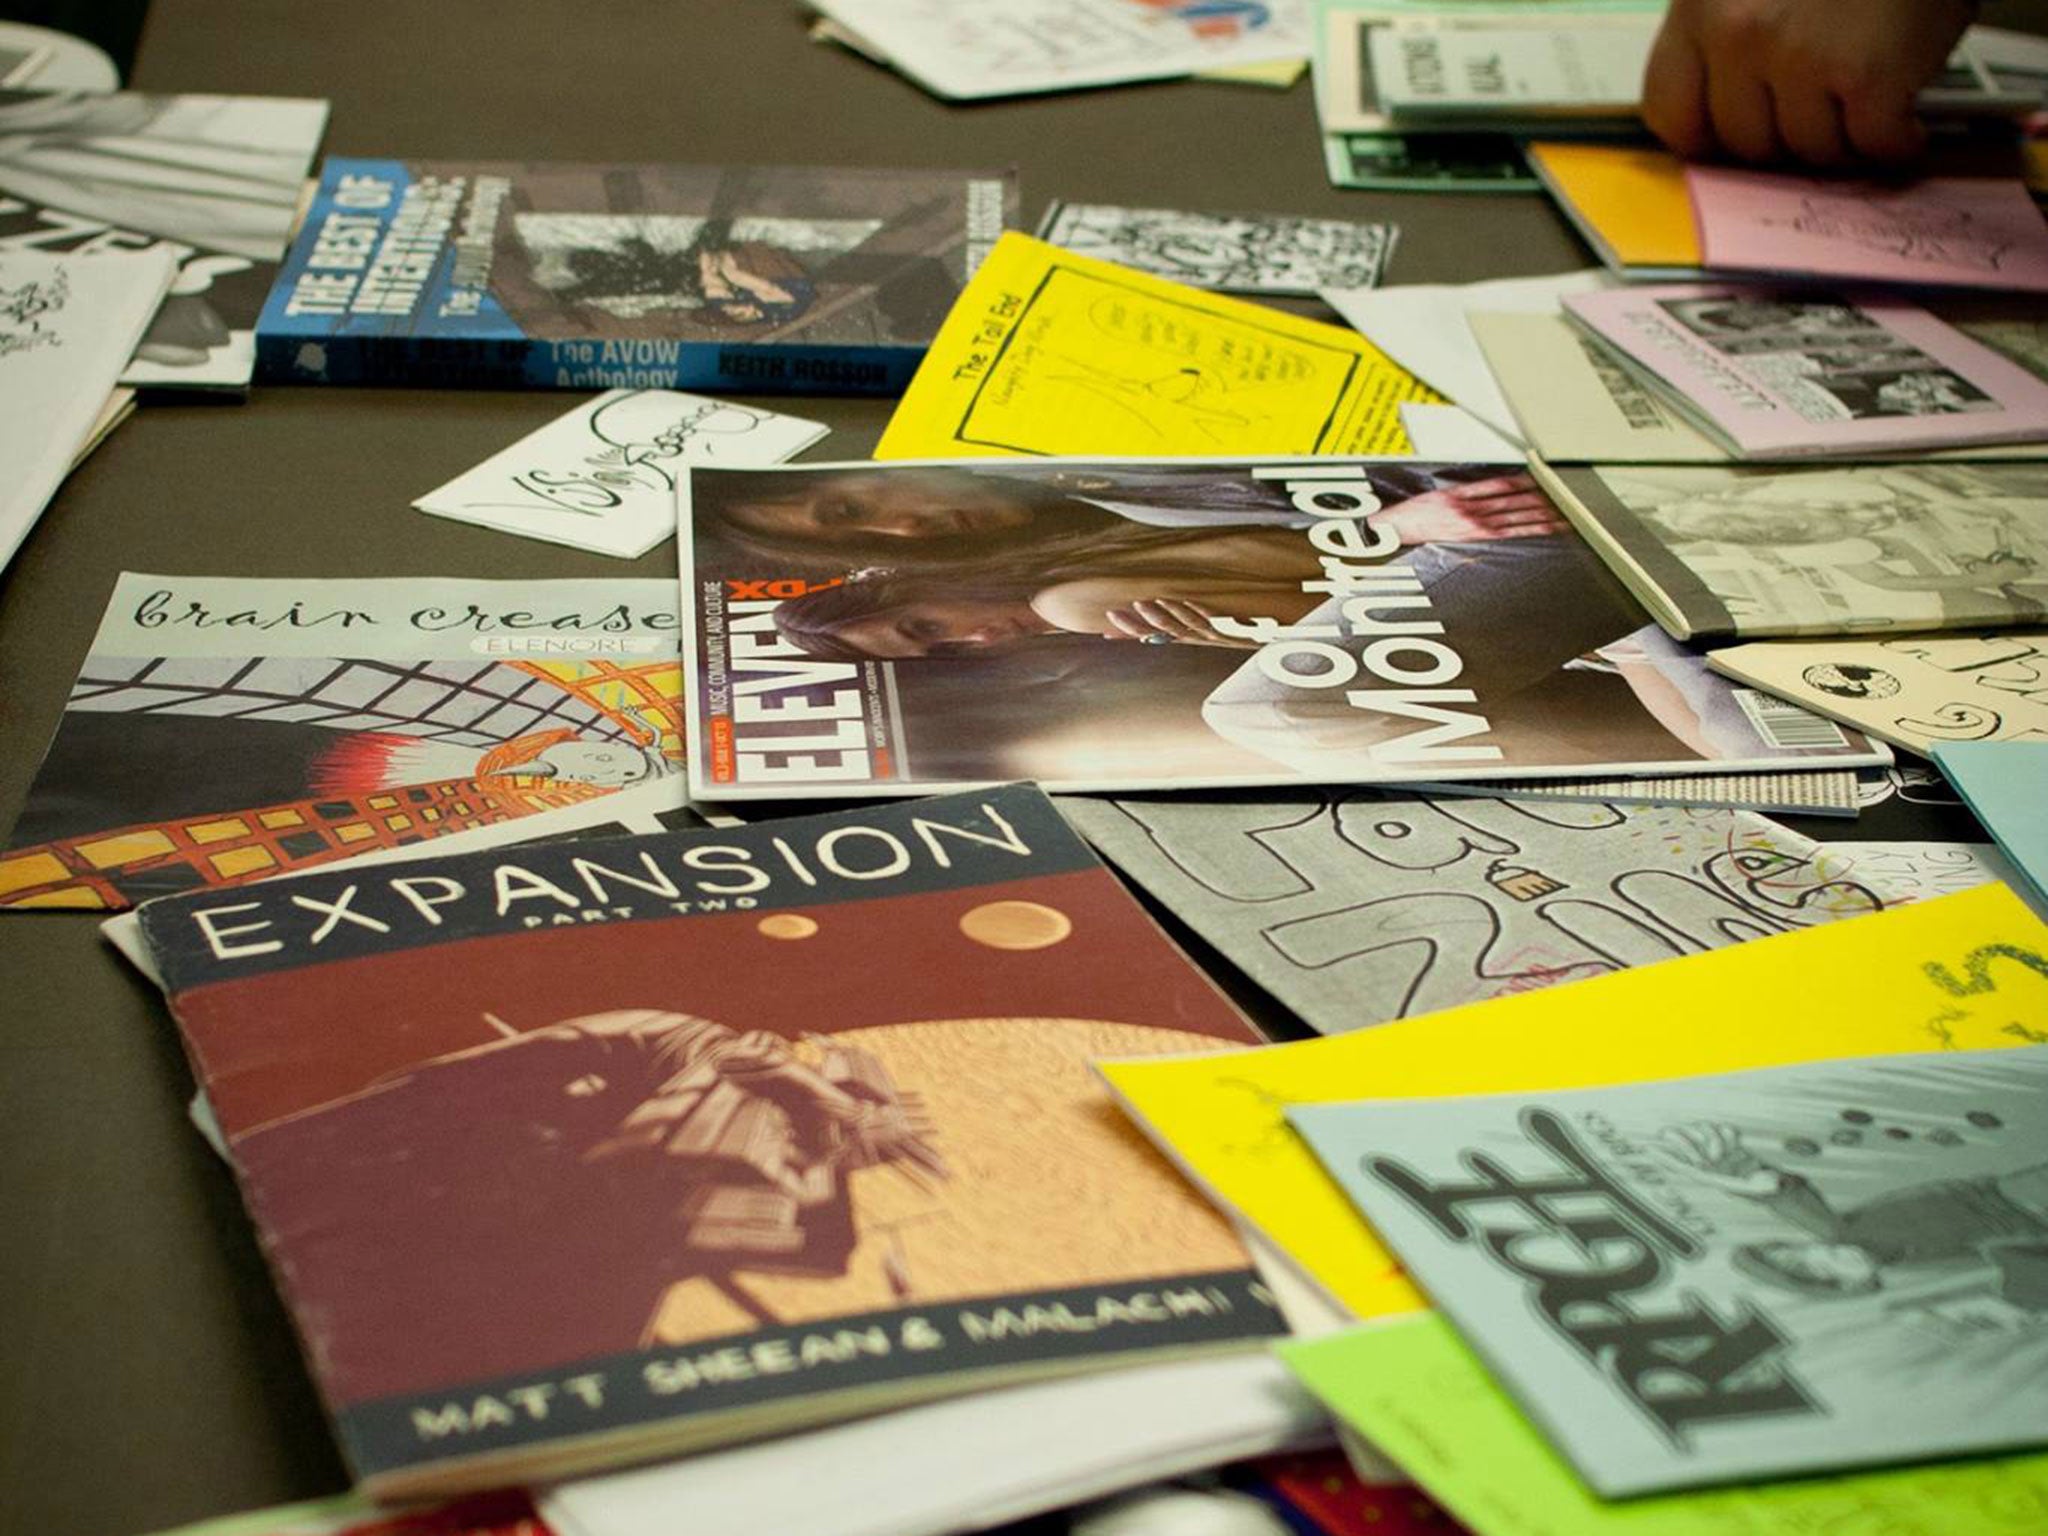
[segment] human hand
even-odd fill
[[[1674,152],[1692,159],[1721,153],[1752,162],[1788,156],[1820,167],[1855,159],[1904,160],[1920,152],[1926,136],[1915,110],[1916,94],[1938,75],[1976,9],[1969,0],[1672,0],[1647,64],[1642,99],[1645,122]]]
[[[1527,474],[1516,474],[1447,487],[1409,498],[1372,515],[1373,525],[1393,528],[1405,545],[1435,542],[1471,542],[1559,533],[1567,524]]]
[[[1215,613],[1204,605],[1184,599],[1163,599],[1139,600],[1105,611],[1108,627],[1103,632],[1106,638],[1127,638],[1156,644],[1168,641],[1242,649],[1255,649],[1258,641],[1224,635],[1214,627]]]

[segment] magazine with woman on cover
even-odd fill
[[[890,794],[1027,777],[1064,790],[1726,771],[1884,761],[1887,750],[1756,692],[1730,688],[1658,629],[1519,466],[1316,458],[1312,460],[986,460],[691,472],[683,506],[693,793],[708,799]]]

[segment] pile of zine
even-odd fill
[[[1399,233],[1387,223],[1053,200],[1029,235],[1009,171],[328,158],[291,234],[325,104],[166,96],[0,99],[192,187],[127,209],[145,253],[0,252],[0,384],[22,445],[0,490],[6,550],[142,386],[511,386],[596,392],[437,488],[393,488],[421,512],[623,560],[674,548],[676,576],[507,580],[126,572],[115,589],[0,859],[0,908],[105,913],[107,936],[163,990],[197,1079],[196,1115],[234,1172],[356,1485],[348,1497],[188,1529],[279,1536],[378,1530],[578,1536],[930,1536],[1040,1517],[1080,1536],[1236,1518],[1247,1530],[1793,1536],[1874,1518],[1899,1531],[2024,1531],[2048,1498],[2048,529],[2048,228],[2016,176],[1877,185],[1685,167],[1627,137],[1653,17],[1630,4],[1529,21],[1434,4],[1135,8],[1121,0],[818,0],[821,35],[957,100],[1315,60],[1320,125],[1339,185],[1548,188],[1605,268],[1460,286],[1382,286]],[[1980,29],[1925,105],[1982,117],[2027,104],[2023,46]],[[831,455],[826,425],[725,394],[899,397],[872,458]],[[240,262],[209,294],[204,252]]]

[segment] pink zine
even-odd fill
[[[1704,266],[1717,271],[1758,271],[1902,283],[2048,292],[2048,226],[2018,179],[1932,178],[1901,186],[1855,181],[1835,181],[1715,167],[1687,167],[1686,176],[1702,241]]]

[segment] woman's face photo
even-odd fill
[[[807,548],[857,547],[879,539],[912,541],[969,536],[1020,528],[1032,520],[1032,509],[992,481],[966,473],[937,471],[916,477],[857,471],[818,478],[787,498],[736,504],[725,514],[730,522],[758,537],[799,540]]]
[[[915,659],[1009,645],[1054,632],[1055,627],[1039,616],[1027,601],[1000,598],[934,596],[842,621],[836,626],[835,639],[873,659]]]

